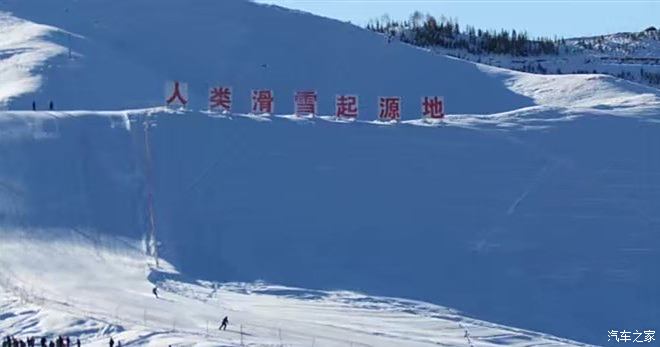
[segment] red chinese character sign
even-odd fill
[[[274,98],[272,90],[252,90],[252,113],[257,114],[272,114],[274,111]]]
[[[176,81],[166,82],[165,93],[165,100],[167,106],[175,106],[184,107],[189,103],[188,94],[188,87],[187,83]]]
[[[213,87],[209,89],[209,111],[219,111],[225,113],[231,112],[232,98],[232,89],[229,87],[225,87],[219,86],[217,87]]]
[[[336,111],[335,116],[339,118],[354,119],[358,117],[358,111],[359,103],[357,95],[336,95]]]
[[[444,118],[444,98],[437,96],[426,96],[421,99],[421,105],[422,117],[425,119],[440,119]]]
[[[396,121],[400,120],[401,116],[401,97],[379,97],[379,120],[384,121]]]
[[[297,91],[294,96],[294,112],[296,116],[312,116],[316,115],[317,105],[317,96],[316,91]]]

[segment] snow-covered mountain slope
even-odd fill
[[[52,68],[44,74],[48,77],[36,97],[42,105],[53,99],[59,108],[121,109],[162,105],[164,81],[176,79],[189,82],[193,106],[206,107],[208,86],[218,83],[233,86],[236,99],[236,111],[248,111],[250,89],[265,87],[275,89],[277,113],[293,113],[293,92],[298,89],[316,89],[320,96],[319,107],[323,113],[334,112],[334,96],[338,93],[356,93],[361,96],[363,114],[376,115],[377,95],[398,95],[415,102],[407,108],[409,113],[418,114],[418,101],[421,95],[444,95],[454,112],[479,113],[495,112],[532,105],[529,99],[511,92],[496,79],[484,75],[474,65],[454,60],[439,59],[424,52],[401,45],[389,45],[379,36],[351,25],[279,8],[260,5],[241,0],[183,2],[179,1],[85,1],[5,0],[0,5],[0,11],[9,11],[18,17],[54,26],[80,36],[56,35],[52,41],[72,48],[74,59],[62,55],[50,63]],[[28,108],[35,96],[31,95],[14,101],[12,108]],[[489,97],[474,103],[475,85]],[[402,62],[412,62],[401,69]]]
[[[360,94],[362,115],[372,118],[376,115],[377,96],[398,94],[404,98],[403,118],[417,118],[419,111],[418,99],[423,95],[444,95],[449,112],[489,114],[535,105],[534,100],[507,87],[502,81],[510,76],[485,74],[474,64],[459,60],[435,56],[398,42],[389,44],[382,36],[351,25],[273,6],[260,5],[241,0],[181,2],[172,0],[111,2],[107,0],[80,1],[4,0],[0,3],[0,11],[10,11],[15,17],[60,28],[54,32],[35,25],[30,35],[49,43],[44,49],[58,44],[59,56],[43,55],[42,70],[38,72],[44,82],[29,89],[36,93],[24,94],[29,90],[17,90],[9,107],[13,109],[28,109],[34,99],[42,109],[52,99],[59,109],[118,109],[152,107],[163,103],[163,83],[175,79],[189,82],[193,108],[206,107],[208,86],[219,84],[233,86],[236,112],[248,112],[249,93],[252,88],[273,88],[276,95],[276,112],[282,114],[293,113],[292,96],[296,89],[314,89],[318,91],[320,112],[328,114],[334,112],[334,96],[339,93]],[[2,55],[13,56],[23,43],[6,45]],[[629,87],[613,79],[602,82],[626,91]],[[633,87],[632,93],[651,93],[657,97],[657,90],[643,92]],[[11,28],[13,21],[5,19],[1,25]]]
[[[0,238],[12,230],[82,230],[86,233],[140,240],[148,229],[148,201],[152,201],[160,254],[190,278],[214,281],[266,282],[295,287],[363,291],[373,295],[404,297],[460,309],[467,316],[603,345],[609,329],[648,329],[660,325],[657,270],[660,195],[659,91],[602,75],[535,76],[444,57],[398,43],[387,44],[383,37],[346,24],[302,13],[240,1],[114,1],[104,0],[72,1],[0,0],[3,30],[14,33],[23,24],[31,32],[22,39],[2,41],[2,62],[11,72],[0,88],[27,76],[32,82],[22,89],[13,87],[2,98],[9,110],[0,114]],[[316,88],[323,114],[332,113],[332,97],[339,92],[360,93],[363,121],[341,124],[326,118],[292,120],[291,94],[298,88]],[[128,313],[127,339],[156,332],[138,327],[148,274],[128,271],[116,280],[136,290],[121,295],[124,302],[139,309]],[[161,106],[163,83],[171,78],[189,81],[193,99],[190,112],[176,113],[159,108],[123,111],[128,108]],[[205,105],[207,87],[215,82],[234,86],[236,113],[226,118],[199,112]],[[273,87],[276,94],[276,117],[265,119],[246,116],[249,88]],[[387,125],[369,123],[376,115],[376,95],[403,95],[403,124]],[[417,100],[424,94],[444,94],[450,115],[440,124],[419,121]],[[54,264],[71,280],[50,299],[68,300],[63,292],[79,293],[88,284],[69,269],[85,268],[72,260]],[[24,266],[8,258],[6,269],[29,279],[23,283],[50,289],[31,273],[43,263]],[[179,323],[197,326],[219,313],[184,299],[186,290],[173,290],[177,300],[194,306],[201,318]],[[21,59],[22,46],[42,52],[25,68],[6,59]],[[86,272],[118,272],[110,256],[91,265]],[[85,324],[100,324],[113,308],[91,306],[87,300],[82,307],[101,311]],[[51,99],[62,112],[15,111],[29,108],[34,99],[40,108]],[[33,317],[42,331],[54,331],[49,318]],[[82,293],[88,298],[107,302],[107,291]],[[167,320],[181,309],[174,304],[157,315]],[[200,283],[175,282],[194,291],[209,290]],[[398,337],[437,333],[434,327],[403,334]],[[351,334],[343,328],[330,333],[334,339]],[[288,307],[305,311],[304,302],[293,300]],[[264,319],[257,308],[244,321]],[[377,316],[372,323],[383,326],[389,317]],[[8,296],[12,313],[23,309]],[[231,296],[232,300],[250,302],[254,297]],[[391,329],[412,329],[408,320]],[[113,282],[102,273],[97,283]],[[332,303],[334,318],[343,311]]]
[[[577,343],[527,331],[513,329],[467,318],[450,309],[419,302],[367,296],[360,293],[315,291],[261,284],[247,284],[188,281],[164,264],[166,272],[152,274],[150,283],[146,276],[150,260],[140,253],[138,246],[112,237],[102,237],[82,231],[70,232],[60,230],[4,232],[0,250],[0,281],[4,290],[0,292],[0,332],[5,333],[19,333],[21,337],[62,335],[80,337],[84,346],[106,346],[110,336],[128,346],[243,346],[450,346],[552,346],[584,346]],[[228,331],[217,331],[219,322],[225,314],[230,317]],[[150,294],[154,284],[160,288],[159,299]],[[25,253],[26,248],[39,251]]]
[[[595,56],[606,56],[633,59],[640,59],[640,63],[643,58],[660,59],[660,33],[655,27],[650,27],[642,32],[624,32],[606,35],[572,38],[566,41],[567,47],[572,47],[577,50],[582,50]],[[660,62],[655,63],[660,65]]]
[[[6,112],[2,114],[2,224],[6,227],[88,230],[137,239],[148,229],[146,199],[152,193],[161,255],[193,278],[233,281],[265,280],[274,283],[308,288],[361,290],[372,294],[420,299],[452,307],[478,318],[604,345],[603,326],[653,327],[658,321],[658,282],[654,276],[658,262],[657,217],[660,167],[658,161],[659,118],[611,117],[606,109],[600,113],[564,113],[561,109],[535,108],[488,116],[455,115],[433,128],[415,120],[395,127],[366,123],[338,124],[321,119],[300,121],[283,118],[259,121],[247,117],[217,118],[199,113],[169,114],[158,110],[125,112]],[[148,119],[151,160],[146,158],[144,122]],[[626,301],[612,302],[611,297],[626,297]],[[85,283],[71,280],[74,287]]]
[[[34,92],[40,88],[43,83],[43,70],[39,71],[51,58],[63,54],[65,49],[45,39],[50,33],[57,32],[54,28],[19,19],[4,13],[0,13],[0,82],[0,109],[6,108],[6,103],[14,97]]]
[[[510,36],[496,33],[476,35],[472,27],[457,33],[458,27],[448,32],[429,29],[428,22],[421,27],[413,28],[407,23],[392,22],[383,26],[368,26],[371,30],[392,35],[390,39],[399,40],[428,49],[436,53],[504,68],[544,75],[565,74],[604,74],[650,86],[656,88],[660,87],[660,32],[652,26],[641,32],[627,32],[589,37],[582,37],[560,40],[526,41],[527,36],[523,34],[524,40],[514,40],[515,31],[511,32]],[[520,47],[511,42],[528,42]],[[454,23],[445,21],[444,26],[453,27]],[[496,42],[502,40],[502,47]]]

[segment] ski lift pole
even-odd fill
[[[148,219],[147,246],[149,255],[154,257],[156,268],[159,268],[158,246],[156,239],[155,221],[153,201],[153,187],[152,161],[149,137],[149,132],[150,124],[148,119],[145,119],[144,126],[145,152],[145,159],[147,187],[147,207]]]

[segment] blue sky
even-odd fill
[[[534,36],[554,36],[567,37],[595,35],[623,31],[639,31],[651,25],[660,26],[660,0],[650,1],[606,1],[584,0],[573,1],[567,0],[461,0],[446,1],[441,0],[260,0],[256,2],[273,4],[305,11],[358,24],[365,24],[371,18],[379,17],[386,13],[392,18],[407,18],[412,11],[419,10],[424,13],[428,12],[438,17],[442,15],[458,19],[461,25],[469,24],[486,29],[522,29]]]

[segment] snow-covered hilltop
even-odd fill
[[[348,24],[295,11],[238,0],[139,0],[0,0],[0,179],[0,333],[81,335],[86,345],[105,345],[110,334],[132,345],[291,346],[486,346],[581,345],[549,335],[607,346],[607,330],[653,329],[660,326],[657,268],[660,189],[660,94],[657,89],[602,74],[541,75],[505,69],[432,53]],[[338,122],[331,117],[336,93],[360,95],[360,118],[354,122]],[[190,103],[185,110],[164,109],[163,85],[172,79],[189,83]],[[223,115],[206,112],[209,86],[233,87],[234,111]],[[248,114],[252,88],[269,88],[275,92],[275,115],[266,118]],[[317,90],[320,116],[302,119],[292,116],[295,90]],[[395,124],[376,123],[379,96],[402,96],[402,121]],[[445,97],[447,117],[441,122],[420,121],[420,96],[437,95]],[[154,271],[153,257],[145,255],[152,223],[162,269]],[[223,315],[231,316],[227,333],[215,331]],[[162,301],[151,296],[151,285],[161,287]],[[52,100],[56,110],[43,111]]]
[[[532,38],[525,32],[507,31],[485,31],[471,26],[461,27],[457,21],[445,18],[437,19],[428,14],[424,16],[416,11],[409,20],[393,21],[387,17],[372,21],[367,25],[368,29],[386,35],[388,41],[398,40],[429,49],[434,52],[499,67],[538,74],[604,74],[656,87],[660,87],[660,35],[656,27],[649,27],[641,32],[625,33],[566,39]]]

